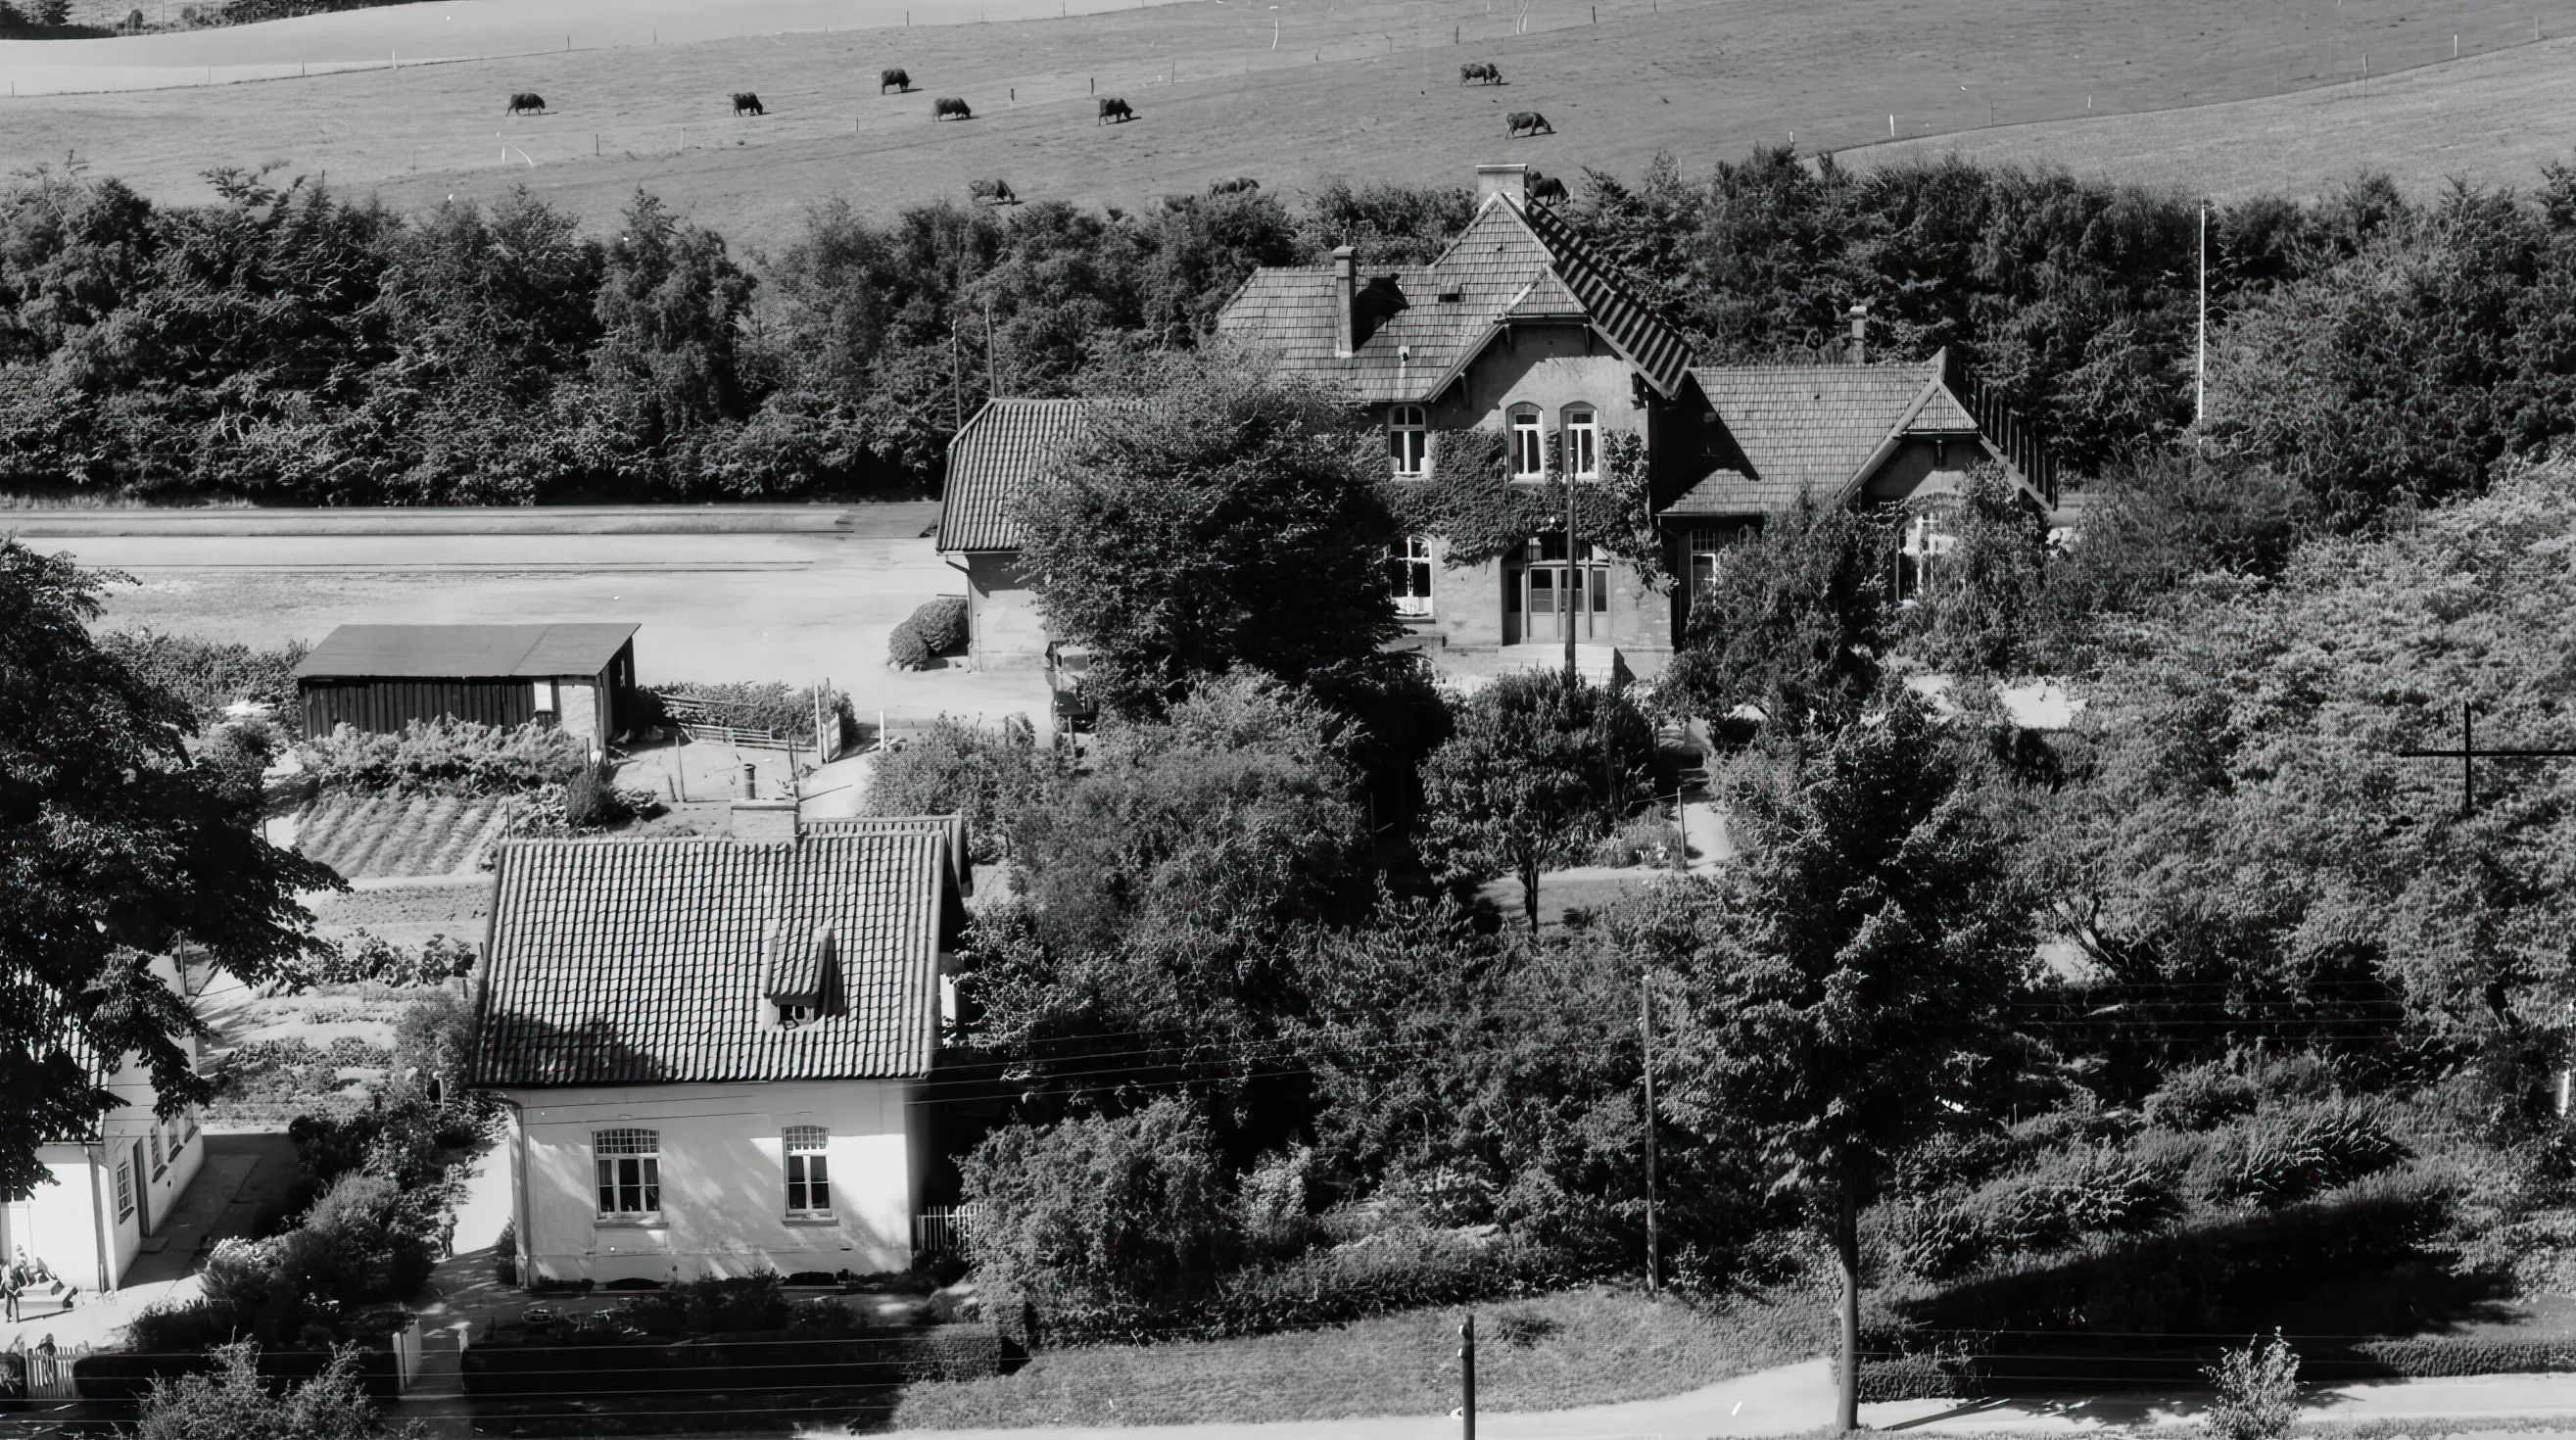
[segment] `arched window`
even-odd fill
[[[821,1126],[800,1125],[785,1127],[783,1136],[788,1215],[799,1217],[828,1216],[832,1210],[826,1153],[829,1132]]]
[[[1420,477],[1428,473],[1428,433],[1425,407],[1414,405],[1394,405],[1389,408],[1388,439],[1393,474],[1400,477]]]
[[[1545,472],[1544,448],[1540,413],[1533,407],[1522,406],[1514,408],[1509,417],[1512,477],[1516,479],[1541,479]]]
[[[1597,412],[1587,404],[1567,407],[1563,415],[1563,437],[1564,460],[1568,474],[1578,478],[1597,478],[1599,474],[1600,454]]]

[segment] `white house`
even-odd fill
[[[155,1114],[160,1095],[139,1055],[128,1054],[100,1082],[118,1101],[86,1133],[41,1144],[37,1157],[50,1173],[25,1199],[0,1203],[0,1258],[14,1259],[20,1250],[43,1263],[63,1283],[93,1292],[119,1289],[135,1259],[154,1238],[197,1174],[206,1151],[193,1106],[164,1121]],[[176,968],[164,959],[153,967],[164,983],[177,988]],[[176,1037],[194,1064],[199,1057],[193,1037]]]
[[[942,972],[965,922],[961,895],[969,880],[962,829],[954,817],[797,824],[793,800],[736,802],[732,835],[716,838],[536,840],[501,847],[483,988],[476,1082],[508,1100],[519,1272],[531,1280],[677,1280],[756,1273],[875,1272],[908,1266],[927,1155],[923,1092],[942,1027]]]

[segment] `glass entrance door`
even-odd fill
[[[1577,642],[1588,642],[1607,633],[1607,567],[1595,565],[1570,565],[1559,563],[1533,563],[1522,571],[1523,642],[1530,643],[1563,642],[1570,627]]]

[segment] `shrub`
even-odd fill
[[[220,1349],[215,1373],[154,1380],[142,1403],[135,1433],[139,1440],[232,1440],[236,1437],[293,1437],[297,1440],[371,1440],[386,1433],[385,1423],[361,1383],[358,1352],[353,1348],[336,1354],[319,1376],[302,1383],[274,1386],[258,1372],[258,1347],[244,1342]]]
[[[293,670],[311,648],[298,640],[270,649],[137,629],[100,636],[100,647],[119,658],[131,669],[186,704],[200,727],[214,726],[224,719],[227,708],[244,700],[282,712],[292,710],[297,702]]]
[[[1936,1357],[1928,1354],[1909,1354],[1886,1359],[1864,1360],[1860,1367],[1860,1399],[1869,1403],[1925,1399],[1950,1399],[1962,1395],[1967,1386],[1940,1363]]]
[[[408,1299],[425,1284],[438,1256],[445,1192],[440,1186],[422,1190],[408,1187],[389,1176],[360,1172],[341,1176],[307,1213],[300,1227],[274,1240],[280,1277],[298,1292],[353,1304]]]
[[[1986,1261],[2064,1247],[2087,1235],[2131,1235],[2145,1232],[2183,1209],[2175,1181],[2167,1166],[2114,1147],[2089,1145],[2046,1155],[2036,1167],[1989,1181],[1959,1199],[1934,1206],[1904,1241],[1906,1264],[1917,1273],[1937,1278],[1960,1274]]]
[[[344,1067],[383,1068],[391,1065],[391,1052],[349,1035],[336,1038],[328,1049],[317,1048],[299,1037],[245,1042],[217,1060],[212,1077],[215,1099],[234,1102],[283,1103],[330,1092],[337,1086],[337,1072]]]
[[[880,750],[863,803],[870,815],[964,814],[973,859],[989,864],[1003,857],[1006,836],[1020,812],[1046,795],[1055,776],[1048,755],[1037,747],[1034,730],[1025,717],[1012,716],[997,728],[986,728],[942,715],[926,728]]]
[[[507,1221],[493,1244],[495,1279],[504,1286],[516,1286],[518,1282],[515,1219]]]
[[[442,716],[439,720],[407,722],[399,734],[364,733],[342,723],[329,736],[307,742],[301,754],[310,783],[329,790],[466,795],[519,794],[550,784],[564,785],[591,768],[587,748],[579,738],[553,727],[533,724],[500,728]]]
[[[2439,1378],[2494,1374],[2549,1373],[2576,1370],[2576,1339],[2499,1339],[2480,1336],[2438,1335],[2364,1341],[2353,1347],[2355,1353],[2390,1375],[2411,1378]]]
[[[847,741],[852,712],[848,695],[838,690],[823,691],[818,687],[791,687],[781,682],[740,682],[721,684],[682,682],[653,687],[656,702],[675,714],[688,709],[703,710],[714,724],[768,731],[808,746],[816,735],[816,700],[819,692],[826,724],[835,727],[831,737],[836,743]]]
[[[1002,1290],[1027,1295],[1042,1305],[1113,1306],[1202,1295],[1212,1287],[1239,1247],[1234,1190],[1215,1153],[1207,1126],[1186,1101],[1166,1095],[1131,1116],[1070,1119],[1045,1128],[1009,1126],[988,1136],[963,1162],[965,1198],[982,1207],[971,1248],[979,1272]]]
[[[2212,1133],[2189,1173],[2188,1184],[2195,1193],[2217,1204],[2250,1203],[2271,1207],[2305,1199],[2391,1167],[2406,1156],[2406,1149],[2389,1130],[2379,1106],[2366,1101],[2332,1098],[2268,1107]]]
[[[889,664],[896,669],[915,670],[926,668],[932,658],[961,650],[968,642],[968,607],[965,597],[943,596],[926,603],[892,629],[889,638]]]
[[[2149,1123],[2178,1130],[2208,1131],[2255,1109],[2259,1096],[2255,1082],[2227,1061],[2212,1061],[2174,1071],[2145,1102],[2144,1111]]]
[[[2204,1422],[2213,1440],[2276,1440],[2287,1433],[2297,1414],[2299,1357],[2277,1330],[2268,1343],[2251,1340],[2243,1350],[2230,1350],[2217,1365],[2204,1370],[2216,1391]]]

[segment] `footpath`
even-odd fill
[[[1532,1413],[1479,1412],[1477,1440],[1681,1440],[1792,1435],[1818,1431],[1830,1420],[1836,1396],[1827,1362],[1816,1360],[1749,1374],[1662,1399]],[[2508,1419],[2525,1435],[2533,1418],[2570,1417],[2565,1432],[2576,1432],[2576,1373],[2376,1382],[2318,1392],[2305,1405],[2302,1420],[2405,1425],[2425,1436],[2466,1437]],[[1862,1422],[1868,1429],[1946,1434],[2078,1435],[2197,1424],[2205,1401],[2201,1396],[2127,1396],[1961,1402],[1932,1400],[1864,1405]],[[1456,1440],[1460,1424],[1452,1415],[1254,1423],[891,1432],[895,1440]]]

